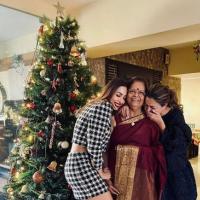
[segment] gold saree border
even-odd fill
[[[118,145],[117,148],[116,157],[115,176],[115,187],[119,190],[120,194],[117,196],[117,200],[131,200],[132,198],[133,187],[137,161],[139,151],[139,147],[134,146],[130,145]]]
[[[145,118],[145,116],[143,113],[137,116],[133,117],[132,117],[123,121],[118,124],[120,125],[131,124],[133,127],[135,124],[135,122],[137,122]]]

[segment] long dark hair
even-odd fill
[[[126,81],[123,79],[117,78],[115,78],[109,82],[108,83],[103,89],[101,94],[99,98],[95,99],[98,101],[99,100],[105,100],[105,99],[109,101],[118,88],[122,86],[127,87],[127,81]]]
[[[181,110],[182,110],[182,105],[178,104],[178,100],[177,95],[175,91],[169,88],[169,86],[163,85],[159,83],[152,85],[148,90],[146,94],[146,96],[153,99],[162,106],[166,105],[170,108],[177,108]]]
[[[119,87],[123,86],[127,88],[127,81],[126,81],[123,79],[118,78],[114,78],[105,85],[98,97],[90,101],[84,106],[81,108],[76,112],[76,116],[77,116],[87,107],[93,104],[93,103],[102,102],[100,101],[105,100],[109,101],[112,97],[113,95]]]

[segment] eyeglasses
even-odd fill
[[[136,94],[140,96],[140,97],[144,97],[145,96],[145,92],[140,90],[131,89],[127,92],[130,94],[132,94],[136,95]]]

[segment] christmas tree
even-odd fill
[[[10,155],[11,177],[9,183],[6,188],[8,199],[22,200],[33,200],[37,199],[54,200],[64,200],[73,199],[72,192],[65,179],[64,174],[64,164],[70,149],[74,125],[76,120],[75,112],[87,102],[89,98],[96,96],[99,89],[95,76],[92,76],[85,59],[85,50],[84,43],[77,38],[79,27],[76,20],[69,17],[64,18],[60,16],[54,21],[45,19],[43,25],[39,28],[37,49],[32,69],[27,80],[27,84],[25,90],[25,96],[21,111],[22,118],[21,127]]]

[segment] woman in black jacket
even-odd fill
[[[164,147],[167,164],[167,173],[168,173],[166,186],[163,192],[162,200],[195,200],[197,197],[196,185],[192,168],[187,158],[187,151],[188,147],[191,142],[192,133],[190,128],[185,122],[181,107],[178,105],[177,100],[176,93],[167,86],[156,84],[151,87],[147,93],[146,98],[146,112],[149,118],[157,123],[160,128],[162,132],[160,140]]]

